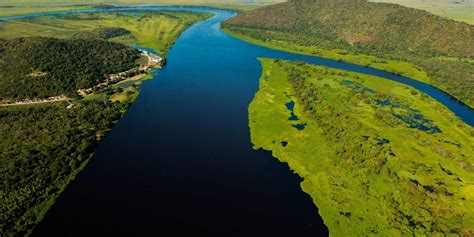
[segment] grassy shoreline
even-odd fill
[[[390,80],[339,70],[278,60],[262,59],[263,70],[259,89],[249,107],[249,124],[253,148],[272,151],[273,156],[286,163],[304,180],[301,184],[302,189],[312,197],[332,236],[371,235],[390,236],[460,234],[468,236],[473,233],[474,219],[471,211],[474,206],[474,162],[474,130],[460,120],[444,106],[416,90]],[[411,113],[416,113],[420,120],[402,120]],[[292,82],[298,75],[306,79],[298,82]],[[386,104],[387,98],[397,103]]]
[[[85,98],[72,100],[74,107],[66,108],[65,104],[55,103],[43,105],[33,105],[4,109],[0,108],[0,117],[4,126],[0,126],[0,148],[5,148],[3,152],[14,158],[18,155],[22,171],[13,177],[7,176],[13,181],[3,181],[11,183],[4,190],[0,190],[0,199],[5,204],[15,201],[15,205],[0,206],[4,211],[0,217],[0,235],[30,235],[36,226],[45,216],[47,212],[66,188],[88,164],[94,155],[95,149],[98,144],[124,115],[132,103],[137,99],[140,92],[140,85],[146,80],[153,79],[157,72],[155,68],[147,70],[146,74],[142,74],[118,82],[97,91]],[[83,30],[83,26],[90,30],[106,26],[117,26],[128,27],[133,34],[128,36],[114,38],[110,40],[126,44],[133,44],[159,51],[163,58],[183,31],[193,24],[208,18],[209,14],[173,12],[167,12],[163,14],[150,13],[148,17],[136,18],[129,16],[121,15],[113,19],[113,14],[106,13],[102,14],[105,18],[98,17],[94,18],[85,17],[83,22],[79,19],[51,19],[42,17],[27,20],[37,25],[33,28],[18,28],[18,21],[1,22],[2,26],[9,25],[8,29],[2,28],[0,35],[7,35],[11,38],[24,36],[22,30],[29,30],[31,36],[53,36],[67,38],[75,36],[79,29]],[[28,160],[16,151],[20,150],[27,154],[31,152],[42,159],[41,165],[30,166],[29,162],[34,163],[38,159]],[[29,174],[32,170],[45,169],[44,174],[35,178],[33,183],[25,183],[25,179],[32,179],[23,173]],[[10,174],[11,162],[7,158],[1,163],[0,169]],[[145,29],[139,31],[138,23],[130,26],[134,21],[156,29],[146,34]],[[48,139],[36,139],[49,132],[54,132]],[[63,147],[63,143],[57,141],[69,140],[67,150]],[[35,189],[42,190],[33,195],[27,193]],[[66,156],[61,155],[61,150],[68,151]],[[156,43],[155,37],[161,37],[160,43]],[[56,24],[55,20],[68,24]],[[41,113],[50,116],[41,116],[37,118]],[[84,14],[78,14],[77,16],[81,18]],[[44,167],[44,163],[52,163]],[[35,200],[27,199],[35,196]],[[15,150],[8,147],[16,146]],[[154,31],[164,32],[159,34]]]
[[[363,66],[371,67],[406,77],[423,82],[437,88],[438,89],[451,96],[472,109],[474,109],[474,104],[463,101],[458,96],[451,94],[444,88],[434,84],[425,71],[410,63],[397,61],[380,59],[374,56],[364,55],[355,55],[343,50],[327,50],[316,47],[300,46],[284,42],[272,40],[266,41],[259,40],[232,30],[231,28],[227,28],[223,27],[222,31],[232,36],[252,44],[254,44],[278,50],[294,53],[320,57],[351,63]]]
[[[316,47],[301,46],[294,44],[274,40],[264,41],[241,34],[229,28],[223,28],[223,31],[228,34],[247,42],[254,44],[259,45],[278,50],[301,54],[326,58],[351,63],[383,70],[392,73],[408,77],[428,84],[431,82],[426,72],[419,69],[414,65],[409,63],[391,60],[382,59],[372,56],[359,54],[359,55],[352,54],[344,50],[327,50]]]

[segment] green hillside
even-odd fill
[[[105,79],[108,74],[125,71],[136,66],[135,62],[141,54],[138,50],[117,43],[93,39],[85,39],[65,40],[53,38],[33,37],[31,38],[21,38],[0,41],[0,100],[7,99],[19,100],[21,99],[44,98],[61,95],[75,96],[77,89],[88,88],[99,83]]]
[[[445,19],[422,10],[413,9],[393,4],[367,2],[363,0],[293,0],[293,1],[265,7],[242,13],[226,22],[223,26],[235,34],[255,42],[284,49],[322,56],[380,68],[389,71],[405,75],[434,85],[444,90],[473,107],[474,103],[474,47],[474,26],[464,23]]]

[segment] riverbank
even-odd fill
[[[304,179],[301,185],[304,191],[311,195],[332,236],[364,235],[371,234],[385,236],[418,234],[423,235],[452,234],[469,235],[473,233],[473,213],[469,211],[474,207],[474,198],[471,191],[474,187],[474,177],[472,173],[474,166],[474,130],[437,102],[416,90],[385,79],[312,65],[268,59],[262,59],[263,70],[260,80],[260,88],[249,107],[249,124],[253,148],[269,150],[282,162],[287,162],[292,169]]]
[[[226,35],[219,30],[219,24],[233,15],[227,12],[216,11],[216,17],[195,25],[179,39],[169,54],[170,64],[160,72],[159,80],[150,80],[142,89],[140,98],[98,148],[87,169],[66,189],[37,230],[38,235],[50,236],[60,232],[64,235],[81,236],[95,234],[107,236],[160,234],[185,235],[191,229],[195,235],[216,236],[229,235],[237,233],[250,236],[260,233],[268,235],[327,236],[327,231],[310,197],[299,188],[301,179],[267,152],[252,150],[249,143],[248,105],[258,87],[256,79],[261,73],[261,67],[255,58],[261,56],[280,58],[287,57],[297,61],[321,62],[329,66],[338,66],[353,70],[351,66],[330,61],[312,60],[305,57],[255,46]],[[283,104],[279,109],[286,111],[285,118],[289,118],[291,105]],[[292,129],[309,129],[306,124],[294,123]],[[302,120],[297,103],[293,105],[293,113]],[[80,125],[80,131],[87,131],[95,126]],[[373,69],[367,68],[365,74],[378,73]],[[292,142],[279,143],[291,148]],[[281,117],[271,117],[269,121],[276,120]],[[301,137],[303,146],[308,142]],[[338,215],[351,216],[351,212]],[[108,101],[99,98],[97,102]],[[338,171],[334,167],[328,171]]]
[[[142,50],[141,57],[145,57],[147,62],[143,64],[123,72],[119,72],[114,74],[108,75],[104,81],[90,88],[80,89],[77,92],[80,97],[89,99],[98,97],[101,92],[106,91],[110,97],[110,100],[123,102],[128,101],[133,101],[138,94],[138,90],[133,90],[138,87],[145,77],[149,78],[151,77],[147,77],[148,73],[153,73],[153,67],[161,68],[163,64],[163,59],[157,55]],[[0,107],[9,107],[18,106],[35,105],[67,101],[68,103],[67,107],[70,108],[74,105],[69,101],[74,100],[64,95],[57,95],[59,96],[54,96],[44,99],[24,99],[20,101],[5,100],[0,102]],[[118,84],[124,85],[125,82],[135,82],[125,86],[121,86],[119,91],[115,91],[115,95],[110,93],[110,89],[115,87],[116,89]],[[125,93],[122,92],[125,88]]]
[[[108,75],[104,81],[90,88],[83,89],[79,89],[77,92],[79,96],[84,97],[88,96],[96,92],[106,90],[110,86],[117,84],[130,79],[134,80],[138,80],[146,75],[150,71],[155,67],[162,68],[164,60],[157,55],[148,52],[144,50],[140,50],[141,52],[141,56],[146,58],[146,63],[133,68],[127,70],[123,72],[113,73],[115,74]],[[136,61],[142,61],[140,59]]]
[[[220,22],[232,16],[230,11],[208,10],[215,13],[215,17],[194,25],[183,33],[167,56],[169,62],[156,79],[146,82],[141,88],[140,96],[120,122],[99,146],[94,157],[86,169],[66,190],[36,230],[37,236],[50,235],[58,232],[74,236],[86,235],[93,229],[96,234],[109,236],[158,234],[189,235],[191,230],[193,235],[214,236],[238,234],[251,236],[257,233],[271,235],[326,236],[327,232],[309,196],[300,190],[299,184],[301,179],[267,152],[255,152],[250,147],[247,118],[247,107],[256,90],[260,69],[254,55],[267,52],[244,42],[230,37],[218,29]]]
[[[395,74],[411,78],[431,85],[459,100],[461,100],[458,96],[448,93],[447,88],[434,84],[432,80],[428,76],[427,72],[410,63],[405,62],[381,59],[370,55],[352,54],[344,50],[327,50],[314,46],[302,46],[292,43],[291,43],[269,39],[265,41],[257,39],[241,33],[239,33],[231,28],[222,28],[223,31],[235,37],[250,43],[278,50],[307,55],[327,58],[331,59],[379,69]],[[464,101],[463,102],[472,109],[474,109],[474,102]],[[471,65],[474,62],[468,61]]]
[[[223,31],[235,37],[250,43],[278,50],[294,53],[326,58],[360,65],[380,69],[394,74],[408,77],[429,84],[430,80],[426,72],[421,70],[413,64],[398,61],[381,59],[373,56],[358,54],[356,55],[344,50],[328,50],[313,46],[302,46],[291,43],[269,39],[265,41],[257,39],[241,33],[239,33],[231,28],[222,28]]]
[[[17,101],[0,101],[0,107],[17,106],[32,105],[41,104],[58,102],[63,101],[69,100],[71,99],[63,95],[59,96],[56,96],[45,99],[36,99]]]
[[[240,13],[235,17],[223,23],[224,28],[228,28],[237,33],[251,37],[252,41],[256,39],[259,44],[263,41],[271,46],[275,45],[286,50],[290,49],[317,56],[321,54],[325,57],[380,69],[427,83],[444,91],[473,108],[474,104],[474,96],[470,91],[474,90],[474,63],[471,63],[474,52],[474,46],[468,42],[474,40],[474,26],[461,22],[445,19],[425,11],[393,4],[366,2],[357,2],[345,0],[335,1],[305,1],[287,2]]]
[[[180,12],[167,12],[165,13],[148,13],[140,19],[126,15],[113,19],[111,15],[99,14],[93,16],[85,14],[67,16],[71,18],[41,17],[22,20],[0,22],[5,27],[0,30],[0,34],[9,38],[22,36],[21,31],[27,30],[29,36],[44,35],[43,29],[51,29],[46,21],[68,22],[67,26],[56,25],[54,32],[46,31],[48,36],[72,38],[83,29],[82,24],[90,24],[85,29],[94,29],[102,27],[108,22],[112,24],[120,24],[131,29],[132,34],[111,39],[112,41],[137,44],[144,47],[150,47],[160,52],[160,56],[142,51],[142,58],[146,58],[146,63],[135,68],[107,76],[106,80],[91,88],[78,91],[80,99],[76,98],[71,100],[73,107],[60,101],[70,101],[67,97],[56,97],[43,100],[32,99],[27,101],[9,102],[8,107],[0,107],[0,155],[5,158],[0,162],[0,168],[5,171],[1,177],[3,183],[0,198],[0,235],[30,235],[37,224],[42,221],[46,214],[66,188],[86,166],[92,158],[99,143],[105,136],[119,121],[139,95],[141,82],[154,77],[162,63],[167,51],[182,32],[190,25],[206,18],[208,14]],[[143,25],[155,25],[153,32],[162,30],[162,34],[151,35],[132,29],[133,22],[139,22]],[[158,37],[161,39],[159,43],[147,44]],[[162,26],[157,28],[154,22],[161,19]],[[48,75],[44,73],[32,75],[36,77]],[[119,20],[127,20],[128,25]]]
[[[84,95],[82,99],[70,99],[66,97],[55,97],[51,99],[29,102],[19,102],[2,105],[4,109],[0,108],[0,113],[4,116],[1,121],[4,125],[9,126],[8,118],[15,117],[17,113],[23,114],[18,119],[16,129],[12,128],[4,132],[0,138],[0,148],[4,146],[5,140],[15,144],[15,137],[21,136],[28,146],[34,147],[26,136],[42,136],[38,132],[43,123],[48,123],[48,126],[55,126],[60,124],[65,127],[60,130],[56,129],[50,130],[56,134],[45,140],[44,146],[49,146],[48,142],[66,130],[77,129],[71,122],[76,121],[71,118],[67,121],[61,121],[61,116],[67,116],[67,114],[80,114],[84,111],[91,110],[92,118],[99,116],[101,121],[96,121],[90,124],[89,138],[85,137],[83,132],[74,131],[67,140],[69,144],[77,138],[82,139],[81,144],[76,150],[69,151],[60,159],[72,159],[75,165],[63,173],[72,172],[60,178],[56,178],[54,182],[50,183],[39,192],[36,198],[44,200],[35,205],[33,200],[32,207],[27,209],[25,213],[15,221],[34,222],[26,225],[26,229],[20,229],[16,232],[28,236],[32,233],[34,224],[41,221],[59,196],[65,189],[87,165],[94,154],[95,147],[105,136],[125,113],[128,108],[137,98],[140,92],[138,88],[143,81],[153,78],[156,69],[148,69],[147,72],[108,85],[90,94]],[[12,192],[21,190],[11,190],[3,189],[5,195],[0,197],[5,203],[9,203],[9,196],[13,196]],[[103,111],[107,111],[114,107],[112,114],[94,111],[93,106],[100,102]],[[0,226],[0,233],[10,233],[8,230],[11,216],[7,216],[10,220]],[[33,120],[27,123],[21,122],[39,113],[47,118]],[[76,162],[73,154],[80,153]],[[49,117],[48,113],[58,114],[54,117]],[[85,122],[84,118],[77,121],[81,124]],[[68,104],[57,104],[66,100]],[[21,128],[22,124],[30,128]],[[51,164],[53,168],[59,164]],[[85,141],[87,145],[83,151]],[[16,131],[15,135],[9,133]],[[8,215],[8,210],[3,214]],[[9,149],[4,147],[7,153]],[[0,219],[6,219],[1,215]],[[40,138],[39,144],[43,143]],[[24,133],[30,131],[29,135]],[[41,179],[42,174],[37,177]]]

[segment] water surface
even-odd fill
[[[247,108],[257,90],[261,67],[256,57],[256,48],[219,31],[220,22],[234,14],[226,11],[214,11],[218,16],[193,26],[185,31],[168,54],[168,64],[159,72],[154,80],[144,82],[141,87],[142,93],[126,114],[101,143],[89,165],[64,192],[35,231],[34,236],[146,236],[153,235],[174,236],[188,235],[199,236],[326,236],[327,231],[310,196],[302,191],[299,185],[301,179],[290,171],[287,165],[279,162],[268,152],[253,150],[249,138]]]
[[[64,192],[33,234],[37,236],[84,236],[91,235],[124,236],[139,236],[151,233],[176,236],[183,234],[214,236],[254,236],[258,234],[265,236],[310,236],[327,235],[327,231],[311,198],[298,187],[301,179],[290,171],[286,164],[280,163],[267,152],[253,150],[250,142],[247,108],[258,88],[258,79],[261,74],[261,66],[257,58],[264,57],[301,61],[383,77],[410,85],[426,93],[442,103],[468,124],[474,125],[474,111],[441,91],[424,83],[371,68],[327,59],[284,52],[250,44],[223,33],[220,29],[220,23],[235,14],[227,11],[192,8],[158,7],[145,6],[134,8],[140,10],[176,10],[205,11],[215,13],[215,17],[194,25],[185,31],[168,54],[168,64],[151,81],[147,81],[141,86],[142,92],[123,118],[105,138],[88,166]],[[24,17],[63,14],[68,12],[58,12],[4,18],[0,20],[17,19]],[[131,10],[119,8],[73,11],[78,12]]]

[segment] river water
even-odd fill
[[[139,236],[151,233],[176,236],[187,234],[211,236],[252,236],[256,235],[297,236],[325,236],[328,232],[311,198],[298,187],[301,179],[284,164],[277,161],[269,152],[253,150],[250,142],[247,108],[257,90],[261,69],[258,57],[266,57],[300,61],[374,75],[401,82],[419,89],[442,103],[468,124],[474,125],[474,111],[441,91],[424,83],[371,68],[320,58],[284,52],[250,44],[223,33],[220,29],[221,22],[233,16],[233,12],[207,9],[145,6],[132,8],[142,10],[180,10],[213,12],[216,16],[192,26],[181,35],[167,56],[168,64],[151,80],[141,84],[141,94],[125,115],[101,143],[89,165],[64,192],[35,231],[35,236],[85,236],[89,235],[120,236]],[[43,15],[63,14],[67,12],[52,13],[0,18],[4,20]],[[80,12],[124,10],[118,9],[77,11]]]

